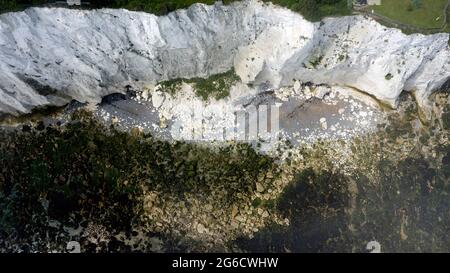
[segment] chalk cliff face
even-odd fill
[[[293,80],[348,86],[364,91],[394,106],[401,90],[415,91],[420,103],[426,104],[428,96],[450,78],[450,51],[448,47],[448,34],[424,35],[404,35],[399,30],[386,28],[374,21],[360,16],[330,18],[318,23],[308,22],[300,15],[286,9],[253,1],[245,1],[226,6],[218,4],[210,6],[200,4],[159,17],[146,13],[107,9],[86,11],[57,8],[32,8],[25,11],[0,15],[0,113],[18,115],[30,112],[34,108],[50,105],[63,105],[73,99],[80,101],[99,101],[101,97],[114,92],[124,92],[127,85],[138,89],[146,84],[173,78],[206,77],[213,74],[224,72],[233,68],[245,83],[266,84],[274,88],[293,84]]]

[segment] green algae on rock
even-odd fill
[[[131,134],[103,127],[86,112],[81,111],[74,114],[73,121],[62,127],[51,126],[25,132],[1,132],[0,160],[3,167],[0,174],[1,234],[4,243],[11,237],[28,238],[34,234],[38,237],[43,236],[48,229],[47,221],[57,221],[64,225],[78,225],[83,222],[93,222],[106,227],[109,231],[130,232],[132,225],[138,221],[143,209],[144,191],[153,191],[171,195],[182,202],[188,192],[196,196],[207,196],[217,191],[224,193],[219,199],[222,205],[232,203],[256,189],[256,181],[262,170],[269,171],[277,171],[273,159],[256,153],[249,145],[237,144],[214,150],[196,145],[179,142],[164,142],[143,134]],[[48,251],[41,241],[34,251]]]

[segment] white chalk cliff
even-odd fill
[[[450,79],[450,51],[448,45],[449,34],[423,35],[406,35],[395,29],[387,28],[370,19],[359,16],[328,18],[319,23],[307,22],[301,15],[279,7],[255,1],[244,1],[225,6],[220,4],[210,6],[199,4],[159,17],[147,13],[108,9],[96,10],[77,10],[58,8],[30,8],[23,12],[0,14],[0,113],[17,115],[28,113],[35,108],[50,105],[63,105],[73,99],[80,101],[99,101],[101,97],[116,92],[124,92],[127,84],[138,89],[146,84],[173,78],[204,77],[229,70],[233,67],[244,83],[269,84],[274,88],[293,84],[293,80],[307,81],[352,87],[368,93],[394,106],[401,90],[414,91],[421,104],[426,104],[428,96]]]

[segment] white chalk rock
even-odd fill
[[[322,129],[323,130],[327,130],[328,128],[327,119],[323,117],[322,118],[321,117],[319,121]]]
[[[327,86],[317,86],[314,91],[314,96],[319,99],[322,99],[331,92],[331,88],[330,88]]]
[[[152,95],[152,101],[153,107],[157,108],[157,109],[162,105],[165,100],[165,95],[160,91],[155,91]]]
[[[301,83],[299,81],[295,81],[293,86],[295,93],[298,93],[301,89]]]
[[[450,52],[448,46],[448,34],[423,35],[419,34],[407,35],[396,29],[386,28],[373,20],[360,16],[328,18],[319,23],[308,22],[299,14],[273,5],[255,1],[241,1],[226,6],[219,4],[211,5],[195,4],[189,8],[158,17],[151,14],[120,9],[80,10],[57,8],[31,8],[21,12],[0,14],[0,114],[22,115],[36,108],[51,105],[64,105],[73,99],[83,102],[99,102],[103,96],[117,92],[125,92],[127,86],[136,89],[141,89],[151,83],[176,78],[204,77],[234,69],[244,83],[267,84],[274,88],[293,85],[293,79],[304,82],[352,87],[370,94],[395,107],[401,90],[414,91],[421,105],[427,105],[429,95],[450,79]]]

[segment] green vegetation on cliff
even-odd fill
[[[234,70],[230,70],[230,71],[218,74],[212,75],[207,78],[202,78],[178,79],[174,79],[166,81],[160,83],[162,91],[167,92],[173,95],[177,92],[183,82],[190,84],[192,84],[195,94],[205,100],[212,97],[218,100],[225,98],[229,95],[230,89],[232,86],[240,80],[239,76],[235,74]]]

